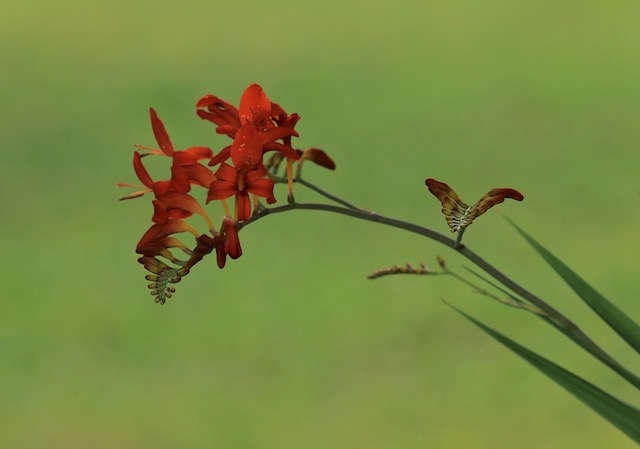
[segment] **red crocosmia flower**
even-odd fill
[[[241,99],[239,112],[241,120],[254,123],[257,128],[262,134],[263,152],[272,151],[276,151],[280,152],[288,159],[297,160],[298,156],[291,146],[291,137],[298,137],[298,133],[293,129],[300,117],[296,113],[290,116],[278,105],[270,101],[260,86],[256,84],[253,84],[245,90]],[[275,141],[283,139],[283,145]]]
[[[249,193],[265,198],[269,204],[274,204],[276,200],[273,194],[274,182],[267,177],[267,169],[263,166],[254,170],[238,170],[226,163],[222,163],[216,173],[217,180],[213,181],[209,188],[209,193],[207,197],[207,203],[213,200],[221,200],[235,195],[236,219],[240,221],[248,220],[251,215],[251,203],[249,197]]]
[[[299,135],[293,128],[300,117],[296,113],[290,116],[278,105],[270,101],[261,87],[256,84],[252,84],[243,92],[238,109],[212,95],[208,95],[201,98],[196,105],[198,116],[219,125],[215,132],[237,139],[242,128],[245,135],[245,140],[248,133],[256,134],[247,130],[250,123],[260,136],[262,154],[268,151],[278,151],[291,160],[297,160],[298,156],[290,145],[291,137]],[[225,148],[210,160],[209,165],[215,166],[233,156],[234,145]],[[283,143],[275,142],[282,139]],[[237,148],[238,143],[234,142]],[[235,159],[239,158],[236,154]],[[254,162],[253,167],[257,166]]]
[[[217,165],[225,161],[231,157],[233,161],[234,145],[238,145],[250,135],[256,134],[250,129],[257,130],[260,142],[260,152],[261,156],[268,151],[275,151],[279,152],[289,160],[296,160],[300,157],[290,145],[276,142],[276,140],[283,139],[289,139],[293,136],[298,136],[297,132],[290,128],[281,127],[271,128],[263,132],[259,132],[252,124],[246,124],[239,129],[235,136],[233,144],[222,149],[220,153],[212,157],[208,165],[213,166]],[[253,156],[257,155],[256,147],[253,147]],[[238,140],[241,133],[246,135]]]

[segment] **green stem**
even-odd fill
[[[312,190],[329,199],[350,209],[358,210],[362,210],[354,205],[336,196],[331,194],[311,183],[310,183],[299,177],[296,177],[294,181]]]
[[[293,203],[272,208],[264,208],[257,210],[251,220],[238,224],[240,229],[266,216],[294,210],[312,210],[332,212],[401,229],[418,234],[440,243],[458,252],[495,279],[539,309],[551,319],[558,323],[564,334],[615,371],[635,386],[640,389],[640,379],[621,365],[594,342],[574,323],[560,312],[546,302],[511,279],[464,245],[457,246],[456,241],[430,229],[400,220],[380,215],[373,212],[351,207],[341,207],[333,205],[318,203]]]
[[[463,234],[466,229],[466,227],[459,230],[457,236],[455,243],[455,249],[458,249],[462,247],[461,242]]]
[[[531,305],[526,302],[519,299],[512,295],[508,299],[497,296],[471,282],[448,268],[443,272],[449,274],[459,281],[475,290],[479,293],[503,304],[516,308],[528,311],[542,317],[547,318],[547,316],[540,310],[536,307]]]

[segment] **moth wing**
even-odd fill
[[[433,179],[427,179],[425,182],[429,190],[441,203],[443,207],[442,211],[446,217],[447,222],[449,226],[454,232],[458,230],[469,208],[462,200],[454,190],[446,184]]]
[[[522,201],[524,197],[521,193],[516,190],[508,188],[497,188],[491,190],[480,199],[473,207],[470,213],[474,218],[480,216],[492,207],[502,202],[508,198],[518,201]]]

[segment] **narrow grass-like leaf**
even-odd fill
[[[543,258],[551,267],[574,291],[583,301],[603,319],[606,323],[640,354],[640,326],[621,310],[593,288],[585,281],[566,265],[518,226],[509,220],[510,222],[521,235]]]
[[[618,399],[576,375],[521,345],[456,308],[451,306],[458,312],[507,347],[526,360],[599,414],[635,441],[640,444],[640,410]]]
[[[536,315],[561,332],[581,347],[593,355],[640,390],[640,378],[623,366],[601,349],[585,343],[584,339],[576,337],[575,329],[565,327],[545,314]],[[471,269],[467,268],[471,273],[498,289],[516,301],[518,298],[512,295],[506,290],[502,288],[480,274]]]

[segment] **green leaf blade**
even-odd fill
[[[636,442],[640,444],[640,410],[614,397],[587,381],[523,346],[480,322],[458,309],[452,306],[459,313],[542,372],[599,414]]]
[[[592,287],[577,274],[544,247],[513,222],[509,221],[520,234],[548,264],[593,311],[597,314],[622,338],[640,354],[640,326],[621,310]]]

